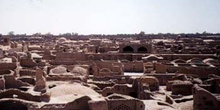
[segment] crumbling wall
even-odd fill
[[[15,62],[13,63],[0,63],[0,70],[4,69],[8,69],[13,70],[17,68],[17,63]]]
[[[15,73],[11,70],[7,69],[2,69],[4,70],[0,70],[0,75],[4,75],[11,74],[13,75]]]
[[[138,78],[135,79],[142,84],[142,85],[146,83],[148,84],[151,91],[159,90],[159,83],[158,79],[152,76],[142,76]]]
[[[96,61],[96,63],[95,61],[93,65],[91,65],[91,66],[93,73],[94,76],[106,76],[119,75],[123,75],[123,67],[122,63],[116,62],[112,62],[100,61]]]
[[[19,80],[16,80],[14,76],[12,75],[6,75],[4,76],[5,82],[5,87],[6,89],[13,88],[20,88],[22,86],[31,86],[27,83],[25,83]]]
[[[121,99],[122,100],[118,99],[116,100],[110,100],[106,101],[108,102],[108,110],[144,110],[145,108],[145,106],[142,101],[134,100],[136,99],[130,100],[132,99],[128,100],[130,99],[123,99],[125,100]]]
[[[20,60],[20,65],[24,67],[33,67],[37,66],[37,64],[33,59],[27,58],[23,58],[21,59]]]
[[[114,93],[126,95],[131,95],[129,94],[135,92],[132,88],[132,87],[127,86],[129,85],[123,84],[117,84],[111,87],[108,87],[104,88],[102,94],[103,96],[107,96],[113,94]]]
[[[32,101],[41,102],[41,96],[37,96],[36,94],[36,96],[29,93],[24,92],[16,89],[8,89],[8,90],[0,92],[0,99],[5,98],[15,98],[13,97],[20,99],[27,100],[28,101]]]
[[[83,96],[73,101],[66,104],[65,109],[69,109],[68,110],[70,109],[77,110],[89,110],[89,104],[88,103],[91,99],[91,98],[87,96]]]
[[[167,66],[163,64],[159,63],[154,63],[154,68],[155,66],[156,73],[166,73],[167,71]]]
[[[179,94],[184,95],[191,95],[192,94],[192,90],[193,84],[191,82],[187,81],[174,81],[172,85],[171,91],[172,89],[172,94],[177,95]]]
[[[196,84],[193,88],[193,109],[196,110],[218,110],[220,109],[220,105],[219,94],[218,96],[213,94],[206,90],[202,88],[197,85]]]
[[[0,78],[0,90],[4,90],[5,88],[5,80],[2,78]]]
[[[36,70],[32,69],[20,69],[19,71],[19,75],[22,76],[26,76],[35,77]]]
[[[143,72],[144,70],[143,66],[143,62],[141,61],[131,61],[127,62],[123,62],[124,67],[124,71],[131,72]]]
[[[181,67],[178,69],[178,73],[188,74],[198,76],[200,78],[207,78],[210,73],[211,74],[219,75],[218,74],[220,73],[220,69],[218,68],[204,67],[206,68],[202,67]],[[207,74],[208,72],[209,74]]]
[[[108,108],[107,101],[105,100],[90,100],[89,102],[89,106],[90,110],[108,110]]]

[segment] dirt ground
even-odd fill
[[[183,96],[177,100],[188,99],[190,100],[188,101],[184,101],[177,103],[176,104],[175,99],[173,99],[174,103],[172,104],[168,104],[170,103],[165,102],[166,95],[171,95],[171,92],[170,91],[166,91],[166,86],[160,86],[160,87],[159,91],[154,92],[152,98],[154,99],[150,100],[143,100],[143,101],[145,104],[145,110],[193,110],[193,104],[192,95],[188,96]]]

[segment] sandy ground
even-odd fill
[[[166,91],[166,86],[160,86],[160,87],[159,91],[154,92],[154,96],[152,97],[156,100],[143,100],[143,101],[145,105],[145,110],[193,110],[193,100],[188,101],[179,103],[175,103],[171,105],[171,104],[166,103],[165,100],[166,95],[171,95],[171,91]],[[191,98],[192,96],[192,95],[190,96],[184,96],[181,98]]]
[[[177,109],[182,110],[193,110],[193,101],[186,101],[188,102],[183,102],[179,104],[179,108]]]
[[[158,106],[158,101],[156,100],[143,100],[143,101],[145,105],[145,110],[178,110],[169,106],[159,105]]]

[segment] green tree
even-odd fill
[[[14,35],[14,31],[10,31],[9,33],[8,31],[8,35],[13,36]]]

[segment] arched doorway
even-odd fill
[[[5,102],[0,102],[0,104],[1,110],[28,110],[28,109],[25,105],[20,102],[16,101],[3,101]]]
[[[138,49],[138,53],[147,53],[147,48],[143,47],[139,47]]]
[[[131,46],[127,46],[123,48],[123,52],[128,53],[133,53],[134,51],[134,50]]]

